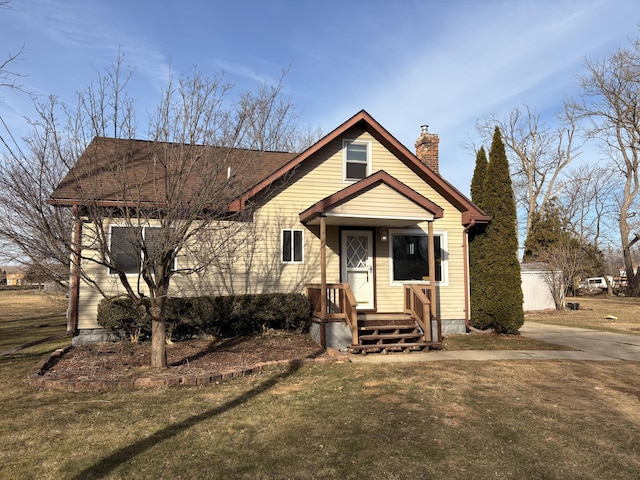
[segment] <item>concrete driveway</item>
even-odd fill
[[[606,332],[595,330],[551,325],[533,322],[525,322],[519,332],[524,336],[549,343],[567,346],[586,353],[593,355],[595,360],[599,359],[606,360],[619,360],[640,361],[640,335],[635,335]]]
[[[549,343],[571,347],[574,351],[546,350],[473,350],[416,352],[408,354],[396,353],[387,355],[371,354],[366,356],[353,354],[349,356],[352,363],[396,363],[420,361],[447,361],[454,360],[479,361],[502,360],[546,360],[611,361],[623,360],[640,362],[640,336],[605,332],[595,330],[551,325],[526,321],[520,331],[523,336]]]

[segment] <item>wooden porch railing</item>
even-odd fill
[[[441,324],[440,319],[431,315],[431,294],[432,290],[428,285],[420,284],[405,284],[404,288],[405,296],[405,313],[410,314],[417,322],[424,333],[426,342],[433,344],[442,344]]]
[[[306,288],[306,293],[311,303],[313,316],[320,319],[320,329],[321,345],[326,347],[326,323],[333,321],[345,321],[351,332],[353,345],[358,345],[357,313],[356,308],[357,303],[354,295],[349,285],[341,283],[335,284],[327,284],[324,294],[326,299],[326,312],[322,313],[322,288],[320,284],[309,284]]]

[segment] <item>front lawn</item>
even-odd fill
[[[65,344],[65,340],[26,349],[0,358],[0,478],[77,479],[103,478],[266,479],[378,479],[401,478],[491,479],[497,478],[640,479],[640,364],[629,362],[508,361],[500,362],[437,362],[405,364],[339,364],[282,367],[206,386],[80,393],[35,390],[24,383],[25,376],[42,355]],[[35,339],[42,329],[43,337],[64,326],[37,326],[63,324],[64,303],[51,302],[33,321],[23,304],[22,313],[8,314],[4,295],[0,293],[0,333],[4,350]]]
[[[634,297],[620,297],[603,295],[572,297],[566,299],[566,303],[579,303],[579,310],[568,310],[528,313],[525,317],[525,321],[530,321],[575,327],[588,328],[623,333],[640,334],[640,298]]]

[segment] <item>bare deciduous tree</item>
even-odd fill
[[[601,244],[601,240],[612,241],[611,220],[615,215],[618,208],[614,197],[615,180],[615,172],[607,165],[595,165],[583,164],[573,169],[566,174],[558,193],[558,204],[561,208],[564,223],[568,231],[583,243],[591,243],[596,248]]]
[[[577,126],[567,111],[558,116],[560,124],[556,129],[541,121],[540,115],[526,106],[522,109],[516,108],[505,118],[492,114],[476,122],[476,129],[485,140],[489,141],[496,126],[500,127],[510,163],[517,206],[525,212],[524,220],[520,219],[522,235],[524,240],[528,237],[532,220],[536,214],[540,214],[546,205],[558,192],[562,172],[579,154],[575,146]]]
[[[621,48],[601,61],[587,60],[586,65],[587,73],[580,77],[581,96],[569,104],[576,117],[590,120],[589,137],[594,139],[601,145],[603,153],[610,158],[620,176],[620,186],[617,193],[618,203],[618,222],[621,245],[630,293],[635,296],[640,295],[640,277],[634,267],[631,249],[640,238],[639,225],[636,217],[638,197],[640,190],[639,170],[640,166],[640,39],[631,40],[631,48]]]
[[[0,165],[0,189],[3,193],[0,199],[0,243],[3,247],[0,257],[3,261],[27,265],[39,271],[44,276],[62,286],[67,285],[70,256],[70,235],[72,222],[71,213],[65,209],[56,209],[46,203],[50,194],[66,173],[67,166],[60,156],[60,143],[46,130],[35,125],[31,133],[25,138],[23,147],[15,146]]]
[[[579,279],[587,273],[590,264],[593,264],[593,250],[586,245],[581,244],[579,240],[566,235],[559,241],[540,252],[539,261],[550,267],[545,276],[545,280],[550,289],[557,310],[563,309],[564,304],[564,298],[573,292]]]
[[[189,255],[194,240],[221,225],[250,218],[250,206],[239,203],[230,209],[231,202],[249,188],[270,164],[284,164],[294,154],[272,154],[263,150],[298,145],[297,114],[290,99],[282,97],[282,80],[275,86],[261,86],[256,93],[240,93],[238,102],[232,102],[229,94],[233,87],[225,82],[222,73],[208,78],[195,70],[189,75],[169,80],[144,135],[145,141],[135,140],[138,130],[134,103],[127,93],[128,82],[134,71],[124,69],[122,54],[114,65],[98,75],[98,80],[79,93],[73,109],[53,97],[38,106],[38,114],[26,147],[6,159],[6,172],[17,171],[3,180],[12,188],[33,201],[26,205],[21,197],[7,203],[6,196],[0,201],[0,210],[16,223],[9,238],[29,260],[46,245],[54,249],[37,254],[44,264],[54,259],[60,263],[71,263],[72,271],[104,296],[123,293],[152,319],[152,366],[166,368],[165,325],[165,302],[175,275],[201,272],[212,264],[211,257],[228,247],[230,236],[218,235],[221,244],[213,245],[210,255]],[[56,208],[41,201],[58,185],[50,201]]]
[[[135,130],[133,119],[126,116],[132,113],[131,102],[123,93],[133,71],[124,74],[121,70],[124,56],[120,53],[114,66],[99,74],[96,82],[90,84],[85,92],[79,92],[74,110],[60,103],[54,95],[39,103],[34,97],[35,119],[30,120],[30,131],[20,143],[7,128],[6,138],[0,135],[5,148],[3,160],[0,164],[0,189],[4,192],[0,199],[0,242],[2,246],[0,260],[26,265],[60,285],[67,285],[71,253],[71,237],[72,215],[68,209],[58,209],[47,204],[46,200],[84,149],[95,135],[119,134],[123,131],[130,133]]]
[[[70,216],[67,212],[57,212],[46,205],[45,201],[51,191],[64,174],[64,166],[52,161],[52,139],[38,131],[25,138],[21,145],[13,135],[0,114],[0,144],[4,147],[0,167],[0,261],[27,265],[61,285],[65,285],[69,277],[62,274],[69,263],[69,251],[65,246],[68,242],[58,240],[63,236],[68,236],[68,228]],[[15,53],[9,53],[5,59],[0,62],[0,90],[10,92],[28,94],[20,80],[25,76],[14,68],[24,50],[24,46]],[[0,8],[12,9],[10,1],[0,1]]]
[[[23,86],[18,80],[24,76],[19,72],[12,69],[12,68],[19,59],[24,47],[21,47],[17,53],[13,54],[9,53],[5,59],[0,64],[0,87],[17,90],[21,90]]]

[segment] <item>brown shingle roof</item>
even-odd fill
[[[356,126],[363,128],[374,137],[402,162],[446,199],[462,213],[462,225],[469,225],[475,223],[487,223],[492,218],[484,213],[465,196],[439,174],[430,169],[364,110],[361,110],[306,150],[293,158],[289,162],[238,197],[232,205],[232,210],[236,211],[241,209],[247,200],[258,193],[276,180],[295,168],[331,142]]]
[[[362,127],[374,137],[402,162],[443,196],[462,213],[462,224],[487,223],[490,218],[440,175],[427,167],[412,153],[365,111],[361,110],[302,153],[269,152],[184,145],[136,140],[122,140],[100,137],[94,139],[75,165],[51,196],[50,203],[56,205],[81,205],[85,202],[106,205],[124,203],[123,199],[139,204],[145,202],[153,204],[167,197],[163,185],[162,169],[154,168],[154,159],[164,158],[162,152],[173,149],[178,152],[183,149],[191,153],[184,158],[196,158],[201,155],[205,159],[199,163],[207,163],[207,158],[217,160],[212,162],[219,171],[216,185],[218,189],[225,188],[225,201],[231,211],[238,211],[244,208],[246,202],[292,171],[299,165],[314,155],[322,148],[355,126]],[[185,203],[203,189],[203,180],[211,175],[201,175],[197,169],[190,172],[188,179],[172,198]],[[227,170],[230,166],[233,174],[231,188],[227,185]],[[124,168],[126,175],[121,175]]]
[[[106,205],[143,204],[159,205],[171,198],[185,204],[199,196],[203,188],[227,189],[228,193],[225,197],[230,200],[268,177],[295,157],[295,153],[261,151],[123,139],[95,137],[88,147],[51,195],[50,203],[58,205],[102,204]],[[178,172],[184,174],[184,178],[178,179]]]

